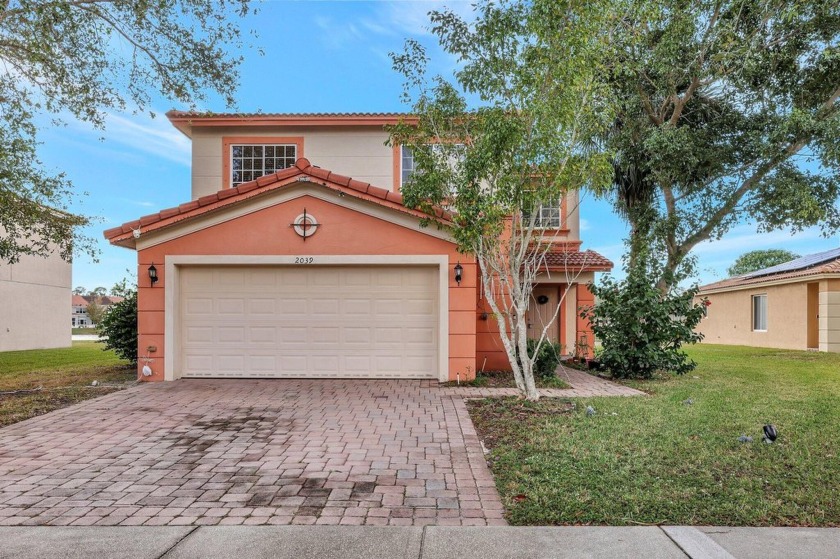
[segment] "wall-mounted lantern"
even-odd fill
[[[158,280],[157,270],[153,263],[152,264],[148,269],[148,273],[150,280],[151,287],[155,286],[154,285]]]
[[[459,261],[454,268],[454,279],[459,286],[462,280],[463,268],[460,263]]]

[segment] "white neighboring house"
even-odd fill
[[[97,298],[90,295],[83,296],[74,294],[72,297],[71,326],[74,328],[93,328],[94,325],[87,313],[87,309],[92,300],[97,299],[96,303],[103,307],[106,312],[113,305],[124,300],[124,297],[116,296],[102,296]]]
[[[0,351],[69,347],[71,343],[71,332],[65,321],[66,301],[71,291],[72,265],[62,259],[58,253],[52,253],[47,257],[23,256],[17,264],[0,263]]]

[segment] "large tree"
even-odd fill
[[[778,265],[799,258],[798,254],[782,249],[767,249],[750,251],[739,256],[728,270],[729,276],[737,276]]]
[[[516,385],[528,399],[538,399],[532,368],[551,324],[537,332],[538,342],[529,355],[526,313],[538,274],[545,269],[544,257],[558,233],[540,228],[541,206],[556,206],[568,193],[583,187],[595,189],[608,186],[612,170],[609,158],[592,143],[611,123],[611,114],[599,76],[605,70],[599,63],[603,50],[603,1],[524,1],[479,2],[472,23],[449,11],[431,12],[432,29],[444,49],[462,62],[454,81],[426,75],[427,53],[417,42],[408,42],[406,53],[394,56],[395,67],[406,76],[406,97],[417,119],[392,128],[392,142],[412,148],[417,171],[402,189],[407,205],[423,208],[432,216],[441,205],[451,212],[451,231],[461,251],[476,256],[483,293],[500,328],[503,345],[513,370]],[[576,270],[568,269],[567,285],[575,280]],[[554,321],[560,306],[554,309]]]
[[[693,248],[703,241],[720,238],[734,224],[747,220],[756,223],[759,232],[788,227],[794,230],[817,225],[829,233],[840,227],[840,102],[840,4],[835,0],[630,0],[623,3],[621,24],[612,35],[613,61],[610,77],[613,92],[620,105],[607,145],[615,152],[615,200],[620,211],[628,217],[632,229],[631,262],[648,243],[661,252],[663,265],[657,281],[663,291],[676,284]]]
[[[45,115],[54,119],[67,116],[103,128],[108,111],[144,111],[149,107],[154,91],[180,104],[193,105],[213,90],[232,105],[241,57],[230,53],[241,48],[241,23],[230,16],[248,14],[250,0],[166,0],[152,1],[118,0],[7,0],[0,3],[0,185],[0,261],[15,262],[24,254],[44,255],[57,248],[65,260],[70,258],[75,247],[92,253],[92,243],[77,233],[88,219],[66,212],[76,190],[64,174],[51,174],[44,169],[37,156],[38,124]]]

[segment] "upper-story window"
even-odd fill
[[[231,187],[235,187],[241,184],[275,172],[293,166],[297,158],[297,144],[231,144]]]
[[[400,151],[401,169],[400,186],[404,185],[413,174],[418,171],[415,161],[414,154],[412,148],[407,146],[401,146]],[[458,161],[463,161],[465,148],[464,144],[454,144],[450,146],[454,149],[444,150],[442,144],[431,144],[432,152],[439,157],[446,156],[450,164],[454,167]]]
[[[413,152],[411,148],[407,146],[401,146],[401,179],[400,186],[404,185],[415,171],[415,164]]]
[[[562,226],[562,217],[561,202],[559,199],[556,203],[546,204],[542,204],[538,207],[536,216],[535,227],[545,229],[560,229]]]

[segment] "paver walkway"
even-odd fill
[[[469,525],[504,524],[502,506],[462,397],[451,395],[431,381],[289,380],[183,380],[171,383],[146,384],[89,401],[0,429],[0,525],[171,525],[260,524]]]
[[[539,389],[540,395],[544,397],[556,397],[561,398],[578,397],[619,396],[644,396],[644,392],[606,380],[579,370],[559,365],[557,375],[572,387],[568,389]],[[448,394],[457,395],[466,398],[477,398],[515,396],[519,394],[517,388],[489,388],[467,387],[449,387],[440,389]]]

